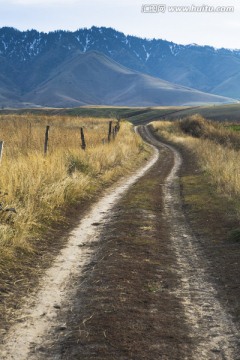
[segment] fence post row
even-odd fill
[[[46,155],[48,150],[48,146],[49,132],[50,126],[46,126],[45,138],[44,147],[44,155]]]
[[[86,148],[86,144],[85,140],[84,131],[82,127],[80,129],[81,136],[81,140],[82,144],[81,143],[81,147],[84,151]]]
[[[2,141],[0,141],[0,163],[2,159],[3,149],[4,142]]]
[[[113,129],[112,126],[112,121],[109,122],[108,138],[108,142],[112,141],[111,140],[111,136],[112,134],[114,139],[116,135],[119,130],[120,126],[119,125],[119,120],[118,123]],[[50,125],[46,126],[45,136],[44,149],[44,155],[46,155],[48,151],[48,145],[49,135]],[[83,127],[80,128],[81,142],[81,147],[84,151],[86,148],[86,144],[85,140],[84,131]],[[1,153],[0,155],[0,161],[1,159]]]
[[[115,126],[112,131],[112,121],[109,122],[108,141],[109,143],[111,140],[111,135],[113,135],[113,140],[120,128],[120,123],[119,119],[118,122],[116,126]],[[44,150],[44,155],[46,155],[48,151],[48,147],[49,135],[50,126],[48,125],[47,124],[45,133]],[[84,151],[86,148],[86,144],[85,140],[84,131],[82,127],[80,128],[81,140],[81,146]],[[4,141],[0,141],[0,163],[2,159]],[[30,132],[31,130],[31,123],[30,125]]]

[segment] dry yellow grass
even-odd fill
[[[215,124],[208,122],[204,123],[205,127],[198,139],[182,130],[182,122],[165,122],[161,121],[159,122],[153,122],[152,125],[161,136],[162,137],[174,143],[184,146],[195,153],[203,170],[207,172],[212,182],[223,195],[240,199],[240,152],[238,149],[240,145],[240,135],[238,133],[231,135],[231,131],[225,128],[225,124]],[[206,120],[200,118],[201,122]],[[194,122],[197,117],[193,118]]]
[[[134,132],[131,125],[125,122],[121,122],[121,127],[116,139],[109,144],[103,144],[102,140],[107,139],[109,119],[93,119],[65,117],[27,116],[0,116],[0,139],[5,141],[3,157],[0,167],[1,171],[0,182],[0,201],[3,209],[15,208],[16,212],[0,210],[0,246],[7,252],[14,253],[14,249],[22,249],[30,252],[32,248],[31,239],[38,235],[54,221],[61,220],[61,210],[64,206],[92,196],[98,190],[140,165],[148,152],[142,141]],[[46,157],[43,153],[45,128],[46,124],[50,125],[49,142],[49,151]],[[84,126],[87,146],[86,151],[81,150],[79,126]]]
[[[185,133],[197,138],[208,139],[213,141],[216,143],[238,150],[240,150],[240,138],[239,133],[231,130],[235,126],[232,124],[221,122],[215,122],[208,120],[204,118],[201,115],[197,114],[183,119],[177,123],[180,129]]]

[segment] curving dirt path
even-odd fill
[[[178,175],[182,160],[181,156],[175,149],[156,140],[150,132],[149,127],[140,127],[139,131],[143,138],[154,146],[154,154],[151,160],[137,173],[115,187],[96,204],[73,232],[66,247],[57,258],[52,268],[48,270],[43,279],[41,287],[20,312],[18,321],[3,340],[0,349],[0,358],[21,360],[34,359],[142,359],[186,359],[209,360],[222,359],[235,360],[240,359],[240,348],[238,331],[226,309],[224,309],[218,299],[217,289],[208,275],[208,263],[184,216],[181,206]]]

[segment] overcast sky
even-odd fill
[[[211,45],[217,47],[237,48],[240,49],[240,0],[162,0],[158,1],[140,0],[121,0],[117,1],[111,0],[0,0],[0,27],[5,26],[11,26],[20,30],[35,29],[47,32],[58,29],[71,30],[76,30],[84,27],[99,26],[112,27],[127,34],[150,38],[159,38],[183,44],[196,43],[202,45]],[[197,6],[203,5],[216,7],[233,6],[235,11],[227,12],[209,12],[205,11],[199,12],[178,12],[170,11],[169,7],[178,6],[193,6],[192,11]],[[142,5],[149,5],[154,4],[164,5],[165,12],[151,13],[142,12]],[[144,7],[145,11],[149,11],[150,7]]]

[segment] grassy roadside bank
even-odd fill
[[[240,174],[239,170],[240,160],[240,154],[239,150],[240,146],[240,136],[238,132],[231,131],[222,124],[214,123],[206,120],[198,115],[196,115],[176,122],[156,122],[152,123],[156,133],[166,140],[185,148],[195,155],[201,169],[209,180],[212,185],[215,186],[219,194],[230,200],[236,199],[236,210],[240,215]]]
[[[238,184],[240,179],[239,166],[239,152],[230,141],[222,143],[216,135],[216,129],[219,125],[210,124],[201,118],[200,123],[205,126],[213,125],[215,129],[211,134],[209,130],[207,136],[191,134],[182,128],[183,122],[156,122],[152,124],[156,136],[178,148],[183,158],[183,164],[180,175],[180,183],[183,208],[187,219],[208,261],[208,275],[217,286],[219,298],[223,305],[232,315],[238,326],[240,322],[240,282],[239,278],[240,260],[240,223],[240,196]],[[229,133],[228,129],[225,134],[227,139]],[[220,132],[225,132],[223,127]],[[196,121],[196,117],[190,120]],[[212,140],[208,139],[211,135]]]
[[[132,125],[126,122],[121,122],[120,130],[115,139],[108,143],[102,139],[107,133],[109,119],[50,117],[39,118],[35,116],[21,117],[5,117],[0,118],[1,135],[5,142],[3,157],[1,164],[1,171],[0,184],[2,209],[0,213],[0,316],[0,332],[11,318],[13,313],[20,305],[20,298],[26,296],[37,280],[42,268],[48,266],[53,254],[61,247],[64,241],[64,235],[71,226],[80,213],[109,186],[121,177],[130,173],[144,163],[146,158],[150,157],[150,150],[143,142],[139,136],[134,133]],[[45,157],[43,151],[44,130],[46,124],[50,124],[50,132],[49,153]],[[86,151],[81,150],[80,143],[79,126],[84,126],[87,145]]]

